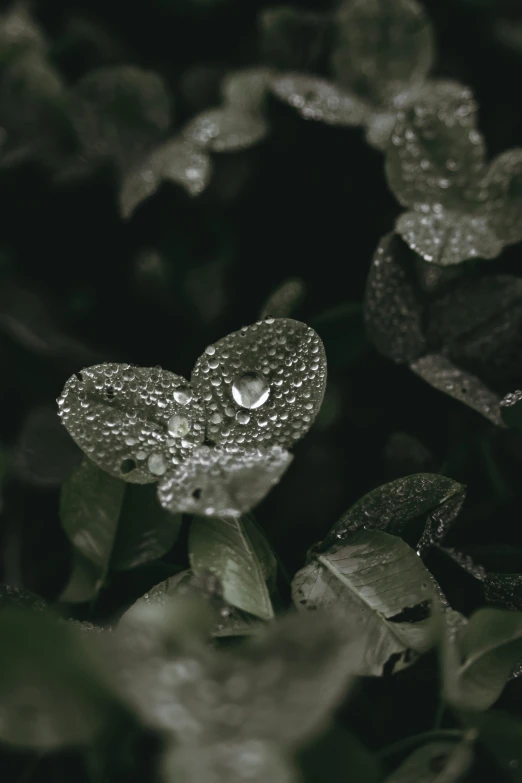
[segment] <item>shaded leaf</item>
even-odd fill
[[[123,179],[119,196],[120,210],[123,218],[129,218],[140,204],[154,194],[163,182],[171,182],[184,188],[190,196],[198,196],[209,184],[212,172],[212,166],[210,158],[204,153],[182,139],[175,138],[156,148],[142,161],[134,168],[127,173]]]
[[[455,511],[454,502],[459,510],[465,496],[465,487],[452,479],[433,473],[419,473],[401,478],[378,487],[365,495],[348,510],[331,529],[322,546],[328,546],[347,536],[350,541],[350,532],[365,528],[380,530],[396,535],[403,535],[407,530],[409,525],[417,520],[426,520],[425,529],[427,534],[439,539],[447,530],[437,532],[437,513],[450,504],[450,517]]]
[[[522,722],[517,717],[498,710],[493,710],[486,712],[473,712],[461,714],[466,724],[479,731],[479,742],[481,746],[494,761],[505,776],[505,780],[511,783],[521,783],[522,779]]]
[[[253,526],[248,518],[224,519],[207,519],[196,516],[191,523],[189,535],[189,555],[192,568],[196,574],[209,571],[218,576],[223,588],[223,596],[228,603],[239,609],[266,620],[273,618],[273,611],[261,559],[265,558],[265,547],[261,548],[259,540],[261,535],[257,528],[253,531]]]
[[[421,5],[414,0],[351,0],[342,4],[338,13],[338,32],[332,55],[332,68],[339,84],[376,106],[394,105],[398,107],[413,93],[421,87],[433,63],[434,55],[434,39],[431,25],[425,14]]]
[[[393,234],[389,234],[381,240],[376,251],[366,284],[365,301],[365,323],[368,336],[378,351],[394,361],[401,363],[407,363],[417,358],[425,349],[422,319],[423,312],[421,304],[416,295],[414,286],[408,275],[407,264],[411,256],[411,252],[400,239]]]
[[[246,68],[229,73],[222,82],[222,93],[223,99],[228,106],[243,112],[251,112],[255,113],[262,110],[273,72],[270,68],[262,67]]]
[[[289,73],[275,77],[271,84],[271,90],[277,98],[295,108],[303,118],[323,122],[329,125],[352,126],[361,125],[366,117],[367,111],[366,106],[356,97],[344,91],[333,84],[321,78],[298,73]]]
[[[315,13],[288,6],[263,8],[258,17],[259,45],[264,60],[278,69],[287,71],[294,70],[314,71],[319,65],[328,45],[333,21],[329,15]]]
[[[0,610],[11,607],[17,609],[36,611],[42,611],[47,608],[47,603],[40,597],[24,589],[5,584],[0,583]]]
[[[522,238],[522,148],[515,148],[507,151],[496,158],[490,165],[485,176],[484,185],[488,195],[488,213],[491,226],[495,233],[501,241],[509,244],[519,242]]]
[[[299,278],[289,278],[281,283],[269,296],[262,309],[260,315],[260,319],[271,318],[285,318],[291,316],[294,310],[300,305],[306,294],[306,290],[304,282]]]
[[[310,563],[297,573],[292,584],[293,601],[299,607],[309,609],[341,603],[347,606],[358,622],[363,645],[356,666],[357,674],[378,676],[390,669],[396,671],[413,663],[417,656],[431,647],[433,640],[430,618],[426,619],[423,609],[433,599],[432,578],[414,551],[400,539],[379,531],[361,530],[349,534],[344,542],[333,546],[325,552],[315,554]],[[420,609],[421,619],[413,622],[399,618],[404,611],[415,608]]]
[[[522,611],[522,575],[518,574],[494,573],[487,573],[484,579],[484,591],[486,600],[491,604],[508,609]]]
[[[198,115],[185,126],[183,133],[185,139],[195,146],[215,152],[233,152],[246,149],[260,142],[268,134],[269,128],[268,123],[261,114],[243,110],[238,106],[230,105],[207,110]]]
[[[411,369],[433,387],[445,393],[476,411],[498,426],[503,426],[500,414],[500,398],[492,391],[485,386],[479,378],[458,368],[447,358],[438,354],[429,354],[411,363]]]
[[[385,783],[458,783],[467,779],[467,775],[474,761],[473,744],[476,734],[471,734],[470,739],[461,743],[451,742],[432,742],[422,746],[413,752],[392,775],[386,778]]]
[[[303,748],[298,755],[297,760],[302,779],[306,783],[323,783],[324,779],[331,783],[346,783],[346,770],[350,770],[350,775],[354,781],[364,781],[364,783],[381,783],[383,776],[376,755],[371,753],[353,734],[340,725],[334,724],[327,732]]]
[[[182,512],[199,514],[209,517],[236,517],[250,510],[265,497],[268,492],[277,484],[293,459],[291,454],[277,445],[266,449],[253,448],[240,450],[236,453],[226,452],[221,449],[203,446],[195,449],[193,453],[172,472],[168,473],[159,483],[158,495],[161,505],[172,513]]]
[[[159,368],[140,368],[126,364],[106,363],[83,369],[68,380],[58,401],[59,414],[70,435],[91,460],[113,476],[133,483],[147,483],[157,481],[169,468],[188,456],[191,450],[204,439],[205,412],[184,378]]]
[[[320,333],[327,353],[329,366],[342,367],[351,366],[363,356],[369,347],[363,317],[363,308],[362,303],[349,301],[341,305],[332,307],[322,312],[310,319],[310,325]],[[326,395],[332,392],[333,388],[331,384],[326,391]]]
[[[23,3],[16,2],[8,10],[0,15],[0,45],[2,52],[2,59],[7,59],[11,56],[27,49],[45,51],[47,43],[43,32],[29,13],[27,6]]]
[[[264,448],[277,444],[288,448],[308,431],[321,405],[326,382],[326,358],[321,340],[311,328],[301,322],[290,319],[274,319],[270,318],[232,333],[207,348],[194,367],[192,381],[195,392],[205,400],[211,413],[208,421],[207,436],[227,450],[232,452],[244,447],[257,446]]]

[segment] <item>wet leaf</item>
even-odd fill
[[[321,340],[311,328],[300,322],[290,319],[267,319],[232,333],[207,348],[194,367],[191,380],[195,391],[205,401],[210,412],[206,436],[228,451],[257,446],[263,449],[277,444],[286,448],[298,440],[308,431],[321,405],[326,382],[326,360]]]
[[[379,676],[389,670],[396,671],[413,663],[417,656],[431,647],[433,640],[431,622],[422,609],[421,618],[413,622],[399,618],[408,609],[426,607],[434,597],[431,576],[416,553],[403,541],[380,531],[360,530],[347,535],[344,541],[321,553],[316,553],[309,564],[296,574],[292,584],[293,601],[299,608],[314,609],[340,603],[347,606],[359,623],[359,630],[363,643],[356,669],[357,674]]]
[[[72,745],[81,745],[90,742],[114,720],[114,704],[104,677],[99,669],[99,662],[83,642],[77,629],[69,623],[59,622],[47,613],[8,608],[0,612],[0,636],[10,641],[3,648],[0,672],[0,736],[3,742],[14,746],[44,750],[49,750]]]
[[[484,710],[489,708],[500,696],[515,666],[522,658],[522,613],[490,608],[476,610],[466,625],[462,627],[453,640],[446,639],[443,656],[444,692],[445,698],[449,704],[462,709]]]
[[[503,243],[494,232],[486,216],[482,214],[468,214],[454,210],[447,210],[440,206],[424,211],[409,211],[400,216],[397,222],[396,229],[411,249],[417,253],[426,261],[443,266],[451,266],[473,258],[491,259],[497,257],[503,249]]]
[[[36,611],[42,611],[47,608],[47,603],[38,596],[24,589],[5,584],[0,583],[0,611],[9,607],[17,609]]]
[[[221,449],[203,446],[195,449],[192,454],[173,471],[166,474],[159,484],[158,495],[161,505],[172,513],[182,512],[199,514],[209,517],[236,517],[250,510],[259,503],[280,479],[288,467],[293,458],[291,454],[277,445],[266,449],[257,448],[241,449],[236,453],[226,452]]]
[[[266,581],[267,577],[262,563],[266,561],[266,544],[260,532],[247,517],[232,519],[210,519],[195,517],[191,523],[189,535],[189,557],[193,571],[197,574],[209,571],[217,576],[223,588],[223,597],[232,606],[265,620],[273,619],[273,610]]]
[[[465,487],[452,479],[433,473],[420,473],[401,478],[378,487],[365,495],[346,512],[333,527],[324,541],[323,546],[329,546],[339,541],[350,540],[350,532],[365,528],[380,530],[396,535],[403,535],[411,524],[418,520],[425,521],[425,535],[438,539],[442,538],[448,528],[439,531],[437,523],[439,513],[448,506],[451,520],[458,513],[465,497]]]
[[[431,742],[415,750],[400,766],[396,771],[386,778],[385,783],[456,783],[467,780],[467,775],[474,761],[473,741],[476,737],[474,733],[469,740],[460,743],[447,741]]]
[[[243,112],[251,112],[256,113],[262,110],[273,73],[270,68],[260,67],[243,69],[229,73],[222,82],[222,93],[223,99],[228,106]]]
[[[338,83],[375,106],[400,105],[421,87],[433,63],[434,57],[434,38],[431,25],[425,14],[421,5],[414,0],[353,0],[342,4],[338,13],[338,29],[332,55],[332,67]]]
[[[137,207],[156,192],[163,182],[171,182],[184,188],[190,196],[197,196],[208,186],[212,172],[212,165],[209,156],[181,138],[175,138],[156,148],[143,160],[125,175],[122,182],[119,198],[121,215],[125,218],[131,217]]]
[[[500,414],[500,397],[486,387],[479,378],[458,368],[447,358],[438,354],[429,354],[411,363],[411,369],[432,386],[468,406],[482,415],[497,426],[503,426]]]
[[[173,516],[162,509],[157,501],[155,487],[141,487],[128,485],[104,472],[89,460],[84,460],[78,469],[63,486],[60,504],[60,514],[63,528],[81,558],[88,561],[91,566],[77,561],[74,575],[75,592],[82,592],[81,584],[86,584],[85,591],[92,580],[92,565],[97,576],[95,587],[99,588],[105,580],[109,570],[123,570],[135,567],[160,557],[171,548],[179,533],[182,518]],[[69,598],[62,596],[62,600],[71,600],[73,592],[72,586],[68,592]]]
[[[58,401],[61,420],[71,436],[90,459],[113,476],[134,483],[154,483],[173,466],[186,457],[204,439],[205,413],[184,378],[159,368],[141,368],[126,364],[106,363],[83,369],[68,380]]]
[[[367,111],[366,107],[357,97],[345,92],[334,84],[318,77],[297,73],[289,73],[275,77],[271,84],[271,90],[278,99],[296,109],[303,118],[323,122],[329,125],[352,126],[361,125],[366,117]]]
[[[258,22],[261,54],[266,62],[278,69],[284,71],[296,70],[313,71],[319,66],[328,46],[333,21],[330,15],[314,13],[288,6],[280,6],[271,8],[263,8],[259,15]]]
[[[207,110],[198,115],[185,126],[183,133],[185,139],[195,146],[215,152],[234,152],[246,149],[258,143],[267,136],[269,129],[268,123],[261,114],[243,110],[238,106],[230,105]]]
[[[401,240],[393,234],[388,234],[380,243],[373,259],[366,285],[365,300],[365,324],[368,337],[380,353],[399,363],[407,363],[415,359],[425,351],[425,341],[422,322],[423,310],[421,303],[417,297],[413,283],[409,277],[407,265],[412,256],[411,252]]]
[[[94,69],[81,79],[73,88],[70,100],[71,115],[80,141],[83,156],[94,163],[111,161],[124,170],[141,158],[146,150],[161,140],[171,124],[171,100],[164,81],[158,74],[133,66],[122,65]]]
[[[484,579],[484,591],[486,599],[490,604],[512,610],[522,611],[522,575],[518,574],[498,573],[487,573]]]

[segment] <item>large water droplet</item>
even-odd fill
[[[178,404],[183,405],[187,405],[193,398],[193,393],[189,386],[179,386],[174,392],[174,399]]]
[[[153,454],[149,456],[147,464],[149,469],[151,473],[155,475],[160,476],[164,475],[167,469],[167,462],[162,454]]]
[[[270,387],[265,377],[259,373],[255,372],[248,372],[236,378],[232,385],[232,395],[235,402],[243,408],[250,409],[255,409],[260,407],[267,401],[270,394]]]
[[[174,437],[183,438],[190,432],[191,425],[191,421],[188,417],[181,414],[173,414],[168,421],[167,426],[168,432]]]

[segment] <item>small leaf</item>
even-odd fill
[[[265,497],[275,484],[277,484],[293,459],[291,454],[278,446],[262,449],[252,448],[240,450],[236,453],[225,452],[221,449],[202,446],[194,450],[192,454],[173,471],[165,475],[158,486],[158,495],[161,505],[172,513],[193,513],[211,517],[236,517],[250,510]]]
[[[301,322],[290,319],[274,319],[270,318],[232,333],[207,348],[195,365],[192,375],[192,384],[196,393],[206,400],[211,413],[207,428],[207,436],[228,451],[257,446],[264,448],[277,444],[286,448],[301,438],[309,429],[321,405],[326,382],[326,359],[322,343],[315,331]]]
[[[486,710],[499,698],[515,666],[522,658],[522,613],[490,608],[484,608],[475,612],[453,641],[446,639],[443,660],[444,684],[444,695],[449,704],[463,709]]]
[[[319,14],[288,6],[279,6],[272,8],[265,8],[260,12],[258,21],[260,42],[259,46],[264,60],[276,68],[284,71],[299,70],[314,71],[319,66],[327,48],[332,20],[331,15]]]
[[[407,363],[415,359],[425,351],[425,341],[422,325],[423,310],[408,272],[408,262],[412,257],[412,253],[399,238],[393,234],[389,234],[381,240],[374,257],[366,285],[365,300],[365,323],[368,336],[379,352],[398,363]]]
[[[489,166],[484,181],[484,187],[488,195],[487,209],[491,227],[502,242],[509,244],[519,242],[522,238],[522,148],[515,148],[507,151],[496,158]]]
[[[191,524],[189,536],[189,555],[192,568],[196,574],[210,571],[218,577],[223,587],[223,597],[230,605],[267,621],[273,617],[273,611],[259,552],[255,550],[260,535],[257,528],[252,536],[252,524],[247,518],[225,519],[207,519],[195,517]]]
[[[476,734],[471,734],[470,739],[461,743],[451,742],[431,742],[415,750],[401,765],[393,774],[386,778],[385,783],[458,783],[468,780],[467,775],[474,761],[473,744]]]
[[[426,533],[435,536],[436,528],[435,520],[437,514],[449,504],[452,512],[456,511],[452,503],[456,502],[459,510],[465,496],[465,487],[452,479],[434,473],[421,473],[404,477],[380,486],[366,494],[342,516],[329,533],[322,546],[329,546],[354,531],[363,528],[385,531],[395,535],[402,535],[415,520],[427,520]],[[438,538],[442,537],[440,530]]]
[[[258,112],[262,110],[273,72],[270,68],[261,67],[237,70],[231,73],[223,80],[222,89],[223,99],[227,105],[243,112]]]
[[[86,368],[69,379],[58,401],[62,421],[71,436],[89,458],[112,476],[134,483],[148,483],[157,481],[173,465],[186,458],[194,447],[203,441],[205,422],[204,410],[183,378],[160,368],[141,368],[125,364],[107,363]]]
[[[212,166],[210,157],[182,139],[175,138],[156,148],[142,161],[134,168],[127,173],[123,179],[119,196],[121,214],[125,218],[130,218],[137,207],[156,192],[163,182],[170,182],[182,186],[190,196],[197,196],[208,186],[212,172]]]
[[[490,604],[512,610],[522,611],[522,575],[518,574],[496,573],[487,573],[484,579],[484,593],[486,599]]]
[[[410,211],[402,214],[398,219],[396,229],[410,248],[420,255],[424,260],[444,267],[459,264],[466,260],[475,258],[490,259],[495,258],[502,252],[503,244],[493,230],[486,216],[481,214],[468,214],[454,210],[447,210],[440,206],[424,211]]]
[[[285,318],[291,316],[296,308],[300,305],[306,294],[306,290],[304,282],[299,278],[289,278],[281,283],[270,295],[263,307],[260,314],[260,320],[267,318]]]
[[[400,113],[393,134],[392,142],[387,149],[386,162],[386,175],[391,189],[402,205],[409,207],[422,204],[431,205],[440,204],[448,208],[463,208],[468,200],[475,208],[481,204],[478,183],[483,171],[485,151],[483,139],[476,129],[476,115],[477,107],[470,89],[458,83],[441,81],[430,83],[417,98],[412,107]]]
[[[363,123],[367,113],[367,107],[354,96],[345,92],[333,84],[323,79],[305,74],[295,73],[290,73],[275,77],[271,84],[271,90],[278,99],[296,109],[303,118],[323,122],[329,125],[349,126],[357,126]]]
[[[498,426],[503,426],[500,414],[500,398],[492,391],[485,386],[479,378],[458,368],[447,358],[438,354],[429,354],[422,357],[411,364],[411,369],[433,387],[445,393],[476,411]]]
[[[414,662],[416,655],[429,649],[433,642],[430,618],[426,619],[424,608],[434,597],[431,576],[416,553],[402,540],[379,531],[361,530],[348,534],[344,543],[335,545],[325,552],[315,554],[310,563],[297,573],[292,584],[293,601],[298,607],[310,609],[340,603],[345,604],[362,625],[364,630],[359,630],[364,642],[356,668],[358,674],[380,676],[391,666],[394,672]],[[405,610],[414,609],[420,612],[421,619],[414,622],[399,619]]]
[[[257,144],[266,137],[269,131],[269,126],[263,116],[257,113],[244,111],[235,105],[228,105],[208,110],[198,115],[185,126],[183,136],[187,141],[195,146],[215,152],[235,152],[249,148]]]

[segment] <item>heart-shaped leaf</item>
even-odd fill
[[[288,448],[308,431],[321,405],[326,382],[326,359],[322,342],[314,330],[297,320],[269,318],[230,334],[207,348],[195,365],[192,375],[192,384],[195,391],[204,401],[209,412],[206,436],[228,451],[257,446],[262,448],[277,445]]]
[[[215,152],[234,152],[246,149],[258,143],[267,136],[269,129],[268,123],[260,113],[242,110],[241,106],[231,105],[207,110],[198,115],[185,126],[183,133],[185,139],[195,146]]]
[[[426,617],[426,608],[434,597],[431,576],[416,553],[402,540],[381,531],[360,530],[347,535],[344,542],[314,556],[310,563],[297,573],[292,584],[293,601],[299,607],[309,609],[340,603],[345,604],[359,621],[360,633],[364,642],[357,665],[357,672],[362,675],[380,676],[386,671],[396,671],[411,664],[419,654],[429,649],[434,641],[430,619]],[[421,619],[411,622],[408,610],[419,612]]]
[[[191,524],[189,535],[189,555],[192,568],[196,575],[209,571],[216,575],[222,584],[224,599],[233,606],[267,621],[274,616],[267,585],[267,576],[263,568],[263,562],[266,562],[266,545],[259,531],[248,517],[231,519],[210,519],[195,517]]]
[[[303,118],[323,122],[330,125],[351,126],[361,125],[367,114],[367,108],[357,97],[344,91],[336,85],[318,77],[297,73],[289,73],[275,77],[271,83],[271,90],[278,99],[296,109]]]
[[[107,363],[86,368],[69,379],[58,401],[61,419],[71,436],[91,460],[113,476],[134,483],[147,483],[156,481],[172,467],[187,457],[197,444],[203,442],[205,431],[205,411],[183,378],[160,368],[141,368],[125,364]]]

